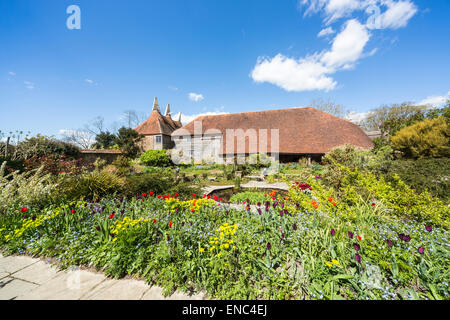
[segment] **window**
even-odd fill
[[[162,140],[162,137],[160,136],[155,136],[155,143],[160,144]]]

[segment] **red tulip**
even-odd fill
[[[115,212],[112,212],[109,217],[109,219],[110,219],[114,218],[115,214]]]
[[[22,213],[24,213],[28,211],[28,208],[21,208],[20,211]]]

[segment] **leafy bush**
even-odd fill
[[[392,147],[402,153],[404,157],[409,158],[440,157],[450,157],[450,126],[447,120],[443,117],[439,117],[434,119],[430,119],[414,124],[399,131],[391,140]]]
[[[17,208],[19,205],[24,206],[44,206],[55,200],[55,193],[58,188],[58,184],[50,174],[43,174],[43,167],[28,172],[20,173],[16,171],[5,175],[6,161],[0,167],[0,213],[5,213],[8,209]]]
[[[394,176],[397,175],[407,184],[412,188],[420,192],[427,190],[433,195],[439,197],[444,200],[450,200],[450,178],[450,159],[446,157],[447,158],[428,158],[412,160],[399,160],[391,161],[388,166],[379,169],[375,172],[385,175],[386,181],[393,183],[395,182]]]
[[[11,160],[10,158],[0,157],[0,165],[4,163],[3,162],[7,163],[5,165],[5,171],[8,172],[19,171],[23,171],[25,168],[25,161],[21,159],[15,160]]]
[[[167,154],[165,150],[148,150],[142,154],[140,158],[141,162],[149,166],[160,167],[170,166],[171,162],[170,158]]]
[[[55,139],[51,137],[46,137],[38,134],[36,137],[27,138],[23,141],[19,143],[15,149],[15,158],[28,160],[34,156],[38,157],[54,155],[61,156],[65,156],[72,159],[76,159],[81,156],[80,149],[72,144],[60,141]]]
[[[120,177],[114,173],[104,169],[102,170],[96,169],[91,172],[85,172],[76,176],[69,176],[62,179],[61,186],[61,197],[68,200],[96,199],[100,197],[124,193],[125,189],[126,183],[124,178]]]
[[[50,173],[54,175],[63,174],[72,174],[72,175],[81,173],[82,169],[84,165],[82,159],[76,159],[78,160],[71,159],[64,155],[61,156],[52,154],[50,155],[38,156],[36,155],[32,157],[25,161],[25,166],[27,170],[38,169],[36,168],[43,167],[43,173]]]

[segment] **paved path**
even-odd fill
[[[262,181],[263,182],[257,181],[251,181],[249,182],[240,186],[243,188],[253,188],[270,189],[274,189],[288,191],[289,187],[288,184],[282,182],[276,183],[269,183]],[[203,187],[203,191],[205,194],[209,194],[221,190],[229,189],[234,187],[234,185],[222,185],[224,186],[216,185],[211,185],[204,188]]]
[[[162,289],[155,286],[151,287],[141,280],[129,279],[108,279],[101,273],[84,270],[59,271],[56,267],[43,260],[24,256],[4,256],[0,254],[0,300],[123,300],[201,300],[206,299],[204,294],[190,295],[182,293],[176,293],[166,298],[162,294]]]

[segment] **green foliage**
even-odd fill
[[[115,142],[119,147],[122,152],[129,158],[134,158],[138,155],[140,151],[139,142],[143,139],[143,135],[138,134],[136,131],[130,128],[122,127],[118,131]]]
[[[401,130],[391,139],[392,147],[396,150],[400,151],[405,158],[442,157],[450,157],[450,126],[448,121],[443,117],[439,117],[434,119],[429,119],[412,125]]]
[[[173,202],[186,203],[182,200],[158,198],[148,195],[144,197],[125,199],[105,198],[96,203],[78,201],[47,207],[43,210],[30,209],[26,217],[11,207],[11,214],[0,216],[0,248],[6,252],[56,258],[62,268],[77,265],[95,266],[110,276],[119,278],[127,275],[143,277],[152,285],[164,287],[164,294],[170,294],[174,291],[205,291],[210,298],[227,299],[372,299],[380,300],[399,299],[448,299],[448,291],[450,250],[447,245],[450,239],[448,233],[437,226],[428,232],[422,222],[384,219],[371,205],[355,209],[355,218],[349,221],[344,217],[327,213],[324,205],[314,212],[289,209],[288,213],[281,215],[282,208],[271,206],[261,214],[210,205],[211,200],[197,199],[195,203],[204,202],[193,214],[189,207],[176,212],[171,210]],[[399,233],[408,235],[412,238],[407,241],[399,239]],[[295,206],[295,202],[287,201],[284,207]],[[362,258],[359,263],[355,258],[356,253]],[[387,240],[393,241],[391,247]]]
[[[267,197],[267,193],[259,192],[245,191],[247,192],[242,192],[231,195],[230,202],[234,203],[238,202],[243,203],[241,202],[245,201],[249,200],[251,204],[264,203],[267,201],[272,200],[270,197]]]
[[[25,206],[42,206],[47,205],[55,199],[55,193],[58,188],[58,184],[50,174],[43,174],[43,167],[31,171],[20,173],[17,171],[10,173],[5,173],[6,165],[5,161],[0,167],[0,214],[4,213],[9,209],[16,208],[20,205]]]
[[[40,157],[41,156],[57,155],[58,156],[67,156],[68,158],[75,159],[79,158],[81,155],[79,148],[69,143],[59,141],[51,137],[46,137],[38,134],[37,136],[28,138],[18,144],[15,149],[15,157],[21,159],[27,160],[34,156]]]
[[[95,140],[96,142],[91,146],[95,149],[109,149],[113,147],[116,143],[117,138],[114,134],[107,131],[105,132],[101,131],[100,133],[96,135]]]
[[[132,175],[126,178],[126,184],[125,195],[130,196],[134,196],[139,194],[153,192],[156,194],[179,193],[180,195],[187,196],[193,193],[199,193],[201,192],[199,188],[193,185],[186,183],[182,181],[178,183],[174,183],[172,176],[156,171],[155,172],[145,173],[140,174]]]
[[[125,188],[126,184],[125,179],[105,169],[100,170],[96,169],[91,172],[85,172],[77,176],[71,176],[63,178],[60,188],[61,197],[68,200],[95,199],[109,195],[121,194],[121,193],[125,192]]]
[[[149,166],[160,167],[170,166],[171,162],[170,158],[168,155],[165,150],[146,150],[140,157],[141,162]]]
[[[376,173],[383,174],[388,182],[394,183],[395,181],[394,176],[397,175],[408,185],[419,192],[427,190],[433,195],[445,200],[450,200],[450,181],[448,178],[450,175],[450,158],[423,158],[425,159],[410,160],[412,159],[402,160],[390,161],[388,165],[376,171]]]

